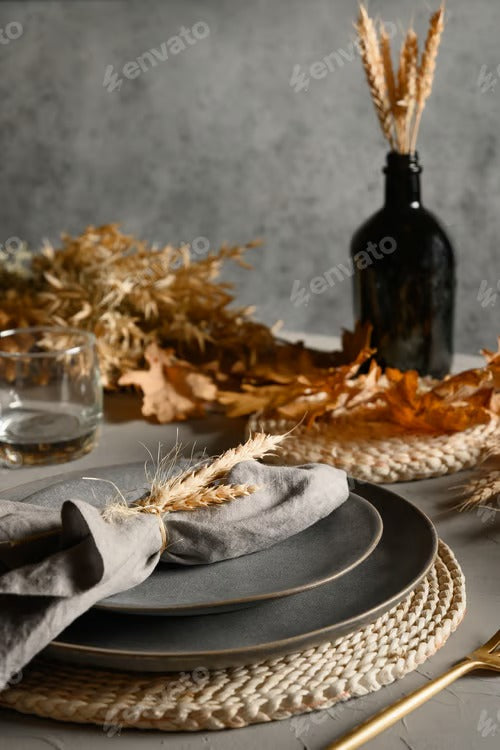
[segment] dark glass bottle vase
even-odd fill
[[[415,369],[422,375],[430,375],[439,378],[449,372],[453,348],[454,299],[455,293],[455,268],[454,253],[449,239],[435,216],[422,206],[420,191],[420,167],[417,154],[402,154],[391,152],[387,155],[385,197],[385,205],[355,232],[351,245],[354,269],[354,305],[356,319],[371,322],[374,328],[372,342],[377,348],[376,359],[381,365],[395,367],[402,370]]]

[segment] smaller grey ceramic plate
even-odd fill
[[[355,494],[351,494],[347,501],[325,518],[304,531],[263,551],[210,565],[186,566],[160,563],[151,576],[138,586],[105,599],[96,606],[100,609],[138,615],[195,615],[233,610],[304,591],[333,580],[362,562],[374,549],[382,534],[382,522],[379,514],[372,504]],[[57,478],[58,482],[47,480],[34,491],[33,485],[26,486],[24,496],[30,503],[53,507],[62,505],[63,498],[78,497],[101,507],[107,501],[106,494],[110,492],[110,484],[81,479],[72,473]],[[139,495],[143,493],[144,475],[144,464],[91,469],[86,475],[114,481],[123,491]]]
[[[374,549],[382,534],[382,522],[379,514],[369,502],[352,493],[346,502],[327,517],[300,533],[263,551],[210,565],[186,566],[160,563],[151,576],[138,586],[110,597],[98,604],[97,608],[132,614],[175,615],[229,611],[252,605],[262,601],[295,594],[322,584],[344,574],[363,561]]]

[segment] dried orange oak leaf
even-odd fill
[[[152,343],[145,349],[145,358],[149,366],[149,370],[138,370],[125,373],[119,380],[119,386],[132,385],[140,388],[143,392],[143,400],[142,413],[146,416],[155,416],[160,423],[185,420],[190,417],[203,415],[207,404],[217,397],[217,388],[210,378],[185,361],[176,358],[173,349],[162,350],[156,343]]]

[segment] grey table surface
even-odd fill
[[[330,710],[305,715],[302,722],[287,720],[252,726],[244,729],[188,734],[124,730],[119,735],[109,736],[102,727],[65,724],[0,709],[0,749],[25,750],[78,750],[91,747],[95,750],[177,748],[181,750],[226,750],[234,748],[268,750],[319,750],[374,713],[439,674],[483,642],[500,627],[500,513],[483,512],[458,513],[451,508],[458,496],[457,486],[466,479],[468,471],[458,475],[389,486],[416,504],[435,521],[440,536],[455,552],[466,576],[468,604],[464,621],[443,647],[417,670],[394,684],[361,698],[357,698]],[[500,744],[500,676],[479,673],[463,678],[367,745],[374,750],[465,750],[498,748]],[[93,467],[138,460],[146,456],[145,446],[156,451],[159,442],[168,447],[178,438],[214,453],[232,445],[243,436],[243,422],[217,416],[177,425],[154,425],[141,419],[139,402],[133,396],[114,394],[106,399],[106,417],[100,442],[93,452],[80,460],[62,466],[0,471],[0,491],[33,480],[80,468],[86,473]],[[480,358],[457,355],[454,370],[479,364]],[[323,337],[306,336],[312,345],[331,347],[334,340]]]

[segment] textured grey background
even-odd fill
[[[381,167],[385,153],[357,54],[319,80],[311,80],[307,91],[295,91],[289,80],[296,64],[306,72],[310,65],[336,50],[349,51],[357,0],[105,0],[0,3],[0,29],[13,20],[22,23],[24,35],[0,47],[0,131],[2,136],[0,242],[15,234],[35,245],[45,236],[55,240],[62,229],[77,233],[90,223],[121,221],[125,229],[153,240],[186,241],[205,235],[213,246],[225,240],[234,243],[262,236],[266,246],[253,254],[253,273],[229,272],[238,283],[238,301],[258,304],[258,315],[269,322],[280,317],[288,328],[331,333],[352,322],[350,280],[312,298],[307,306],[294,306],[289,296],[295,279],[305,283],[346,258],[351,233],[380,204],[382,197]],[[483,306],[477,297],[481,280],[494,288],[500,278],[500,161],[499,146],[500,84],[483,93],[477,83],[482,64],[498,78],[500,5],[490,0],[448,0],[448,22],[440,54],[434,93],[424,117],[419,148],[424,167],[424,201],[448,226],[459,256],[457,348],[468,352],[493,343],[500,330],[500,302]],[[118,68],[200,20],[209,24],[210,35],[111,92],[102,84],[107,65]],[[370,10],[405,28],[412,15],[421,34],[432,7],[426,0],[372,0]]]

